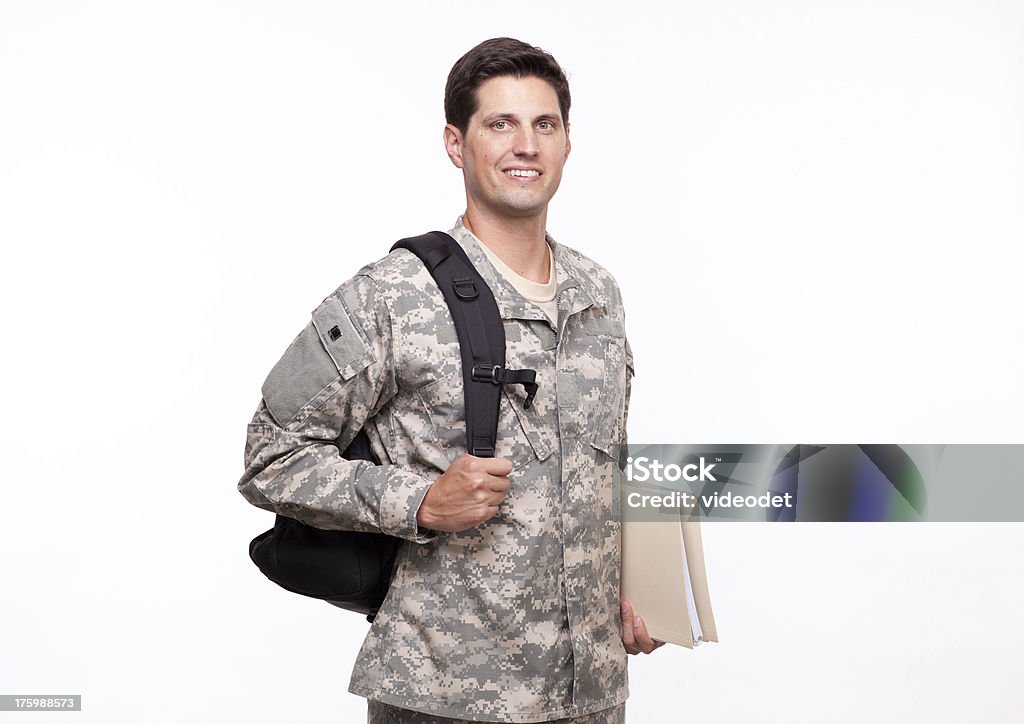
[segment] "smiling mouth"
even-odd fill
[[[505,175],[512,177],[528,178],[537,177],[542,174],[536,170],[511,169],[504,171]]]

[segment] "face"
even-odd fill
[[[563,125],[556,92],[550,84],[536,77],[496,77],[486,81],[477,90],[478,109],[470,119],[465,134],[450,124],[445,129],[446,148],[453,163],[463,169],[469,211],[504,218],[521,218],[543,214],[560,183],[563,167],[570,150],[567,127]]]

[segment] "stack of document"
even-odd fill
[[[635,615],[641,615],[651,638],[692,648],[704,641],[717,642],[718,638],[709,595],[699,522],[685,521],[676,513],[657,521],[623,521],[622,526],[622,565],[621,596],[632,604]]]

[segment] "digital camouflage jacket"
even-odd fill
[[[519,385],[503,387],[496,455],[512,460],[511,487],[496,516],[473,529],[453,534],[418,529],[415,516],[428,487],[466,447],[460,348],[445,301],[425,266],[403,249],[365,267],[327,298],[273,369],[263,386],[263,400],[249,428],[240,491],[251,504],[327,529],[379,530],[404,539],[388,596],[361,646],[349,690],[360,696],[441,716],[494,721],[528,722],[581,715],[617,705],[627,697],[627,657],[619,633],[620,531],[613,445],[624,443],[632,360],[624,330],[624,314],[618,286],[607,271],[578,252],[550,239],[557,273],[558,328],[497,273],[460,220],[452,231],[492,290],[505,324],[508,368],[536,370],[539,389],[532,408],[524,409],[525,392]],[[364,426],[383,465],[341,459],[339,453]]]

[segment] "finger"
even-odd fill
[[[503,493],[509,489],[511,484],[507,477],[503,477],[488,475],[485,480],[485,484],[487,488],[493,491]]]
[[[498,507],[504,501],[506,496],[503,492],[492,492],[487,495],[485,503],[489,506]]]
[[[633,613],[631,605],[628,601],[623,600],[620,604],[621,626],[620,630],[622,639],[625,646],[629,653],[636,653],[636,651],[630,651],[630,648],[635,646],[635,641]]]
[[[634,635],[637,646],[645,654],[650,653],[660,645],[652,639],[641,616],[634,616]]]
[[[511,472],[513,468],[512,462],[505,458],[496,457],[494,458],[480,458],[483,464],[481,469],[490,474],[500,476],[504,476]]]

